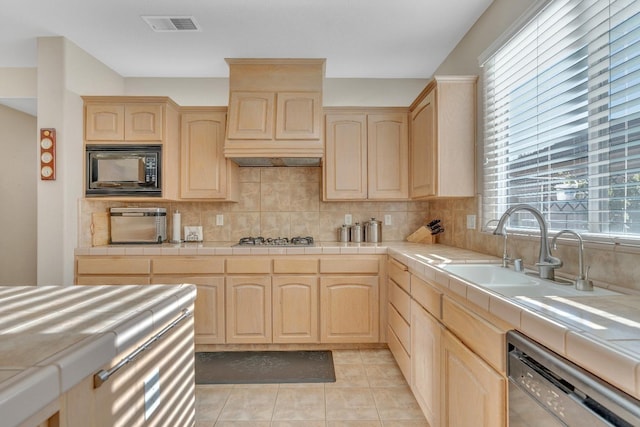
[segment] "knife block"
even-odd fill
[[[407,241],[415,243],[433,244],[437,243],[437,235],[432,235],[429,229],[425,226],[422,226],[413,233],[407,237]]]

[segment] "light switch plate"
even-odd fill
[[[216,226],[220,226],[224,225],[224,215],[222,214],[217,214],[216,217]]]
[[[203,230],[202,226],[184,226],[184,242],[194,241],[199,242],[203,241]]]
[[[384,217],[384,224],[387,225],[392,225],[392,221],[391,216],[390,214],[385,214]]]
[[[352,215],[350,214],[345,214],[344,220],[344,224],[347,225],[351,225],[352,223]]]

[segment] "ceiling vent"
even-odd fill
[[[193,17],[189,16],[142,16],[142,18],[151,28],[154,32],[181,32],[188,31],[186,32],[200,31],[200,29]]]

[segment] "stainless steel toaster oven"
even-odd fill
[[[110,240],[112,244],[125,243],[161,243],[167,240],[166,225],[166,208],[115,208],[110,208]]]

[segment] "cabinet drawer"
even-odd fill
[[[143,285],[150,284],[150,280],[148,276],[110,276],[91,275],[87,276],[78,276],[76,285]]]
[[[318,260],[311,258],[298,259],[284,258],[277,259],[274,259],[273,270],[275,274],[313,274],[318,272]]]
[[[415,276],[411,275],[411,297],[415,300],[427,310],[430,314],[438,319],[441,319],[441,293],[436,290],[433,286]]]
[[[343,259],[331,258],[324,258],[320,259],[320,273],[344,273],[377,274],[379,270],[379,262],[377,258],[344,257]]]
[[[390,258],[388,264],[388,270],[389,278],[393,280],[393,281],[407,292],[410,292],[410,274],[407,267],[403,264],[395,260]]]
[[[442,308],[442,317],[444,325],[472,350],[498,371],[504,375],[506,371],[506,350],[505,331],[502,330],[459,305],[448,298],[444,296]]]
[[[408,322],[410,321],[410,315],[411,297],[395,283],[391,281],[389,288],[389,300],[390,302],[404,319]]]
[[[110,275],[115,274],[122,275],[145,274],[150,274],[151,261],[147,258],[135,259],[137,258],[82,258],[77,260],[77,275],[90,274],[95,274]]]
[[[235,257],[233,258],[227,258],[226,263],[226,272],[229,274],[266,274],[271,272],[271,258]]]
[[[220,274],[224,273],[224,258],[202,257],[193,257],[175,258],[161,257],[152,260],[152,270],[154,274]]]
[[[402,318],[400,314],[392,307],[389,307],[389,316],[388,321],[389,325],[394,332],[397,337],[404,348],[406,352],[410,354],[411,344],[411,333],[410,326],[406,320]]]
[[[410,355],[407,353],[392,329],[390,325],[388,328],[388,346],[396,361],[404,377],[408,384],[411,384],[411,362]]]

